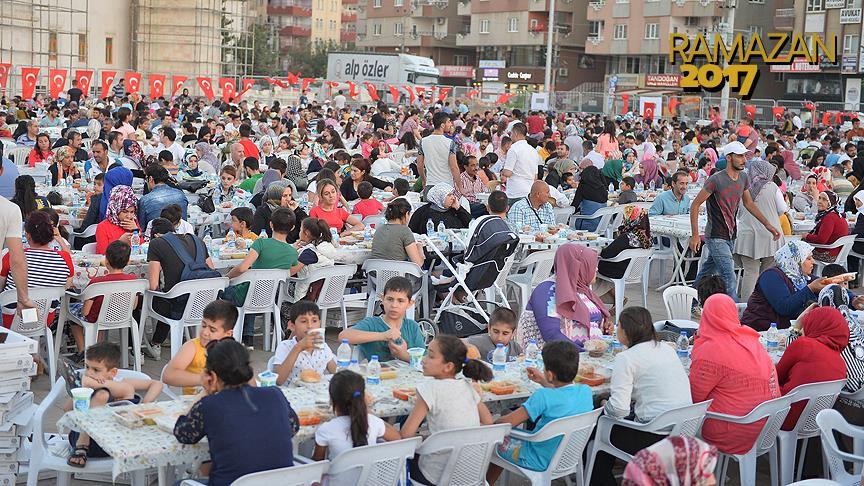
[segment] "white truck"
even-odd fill
[[[327,80],[332,81],[344,82],[351,81],[358,84],[369,82],[378,86],[385,84],[399,85],[408,84],[424,86],[433,86],[438,84],[440,74],[432,59],[418,56],[398,53],[334,52],[328,54]]]

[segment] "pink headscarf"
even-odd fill
[[[767,373],[769,376],[759,376],[767,379],[775,369],[771,359],[759,341],[759,333],[751,328],[740,324],[737,308],[734,301],[727,294],[714,294],[706,300],[701,317],[698,337],[695,342],[691,355],[694,361],[701,359],[721,364],[726,367],[752,376]]]
[[[590,286],[597,272],[598,260],[598,253],[593,249],[574,243],[567,243],[559,247],[555,255],[556,311],[562,317],[570,319],[579,325],[588,329],[590,320],[589,308],[584,303],[578,294],[583,294],[597,306],[604,318],[610,315],[601,299],[591,290]]]
[[[646,183],[647,183],[653,180],[656,181],[658,178],[658,165],[656,159],[653,157],[643,157],[640,162],[640,166],[644,168],[645,175],[641,179]]]
[[[803,177],[799,166],[794,160],[794,156],[791,150],[784,150],[781,152],[784,160],[784,169],[789,177],[793,180],[799,180]]]

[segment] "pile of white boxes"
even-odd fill
[[[38,351],[38,345],[36,341],[19,335],[0,326],[0,486],[14,486],[19,471],[20,463],[27,463],[26,449],[23,445],[26,436],[30,434],[32,428],[30,422],[36,409],[33,394],[30,390],[31,377],[37,373],[33,357]]]

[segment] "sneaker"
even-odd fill
[[[157,361],[161,361],[161,346],[155,346],[145,341],[145,345],[142,348],[142,354],[146,357]]]

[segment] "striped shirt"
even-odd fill
[[[26,248],[24,252],[27,261],[28,273],[28,288],[55,287],[65,287],[68,279],[75,272],[70,253],[65,251],[34,249]],[[16,288],[10,265],[10,257],[8,253],[3,258],[0,267],[0,276],[6,279],[3,291],[11,290]],[[3,321],[5,327],[10,325],[15,312],[16,304],[12,304],[3,308]],[[59,308],[59,300],[51,303],[52,312]]]

